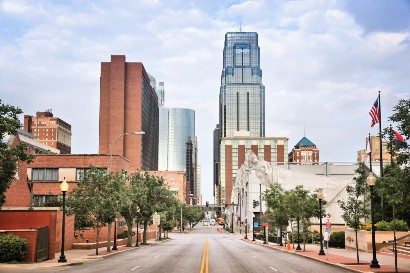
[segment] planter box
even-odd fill
[[[358,233],[358,246],[359,250],[368,252],[372,252],[372,232],[368,231],[360,230]],[[376,250],[380,249],[390,240],[394,239],[394,231],[376,231],[375,234]],[[356,249],[355,233],[353,229],[349,228],[346,228],[345,235],[345,249]],[[396,239],[406,235],[410,234],[410,232],[396,232]]]

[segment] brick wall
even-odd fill
[[[28,229],[26,230],[23,229],[19,230],[14,230],[2,231],[1,234],[13,235],[27,240],[27,245],[26,254],[24,260],[24,261],[35,262],[36,262],[36,258],[37,238],[37,230],[35,229]]]

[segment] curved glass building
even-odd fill
[[[158,170],[179,171],[187,171],[187,162],[194,162],[195,158],[194,153],[189,153],[192,158],[188,160],[187,157],[187,148],[195,142],[195,111],[190,109],[180,108],[159,108],[159,142],[158,165]]]

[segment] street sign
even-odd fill
[[[331,222],[326,222],[326,228],[331,228],[332,224],[331,226]]]
[[[155,212],[153,215],[153,224],[157,226],[161,225],[160,224],[160,214],[159,214]]]

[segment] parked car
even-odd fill
[[[211,226],[215,226],[216,224],[216,223],[215,219],[210,219],[210,224]]]
[[[223,218],[219,218],[215,221],[219,224],[217,225],[224,225],[225,223]]]

